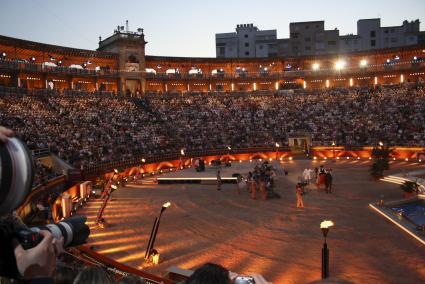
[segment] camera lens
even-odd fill
[[[9,213],[18,207],[30,193],[33,179],[33,163],[32,156],[24,143],[16,138],[8,138],[5,143],[0,144],[0,214],[4,214]]]
[[[41,230],[46,230],[50,231],[55,238],[64,238],[64,246],[67,247],[80,245],[85,243],[90,233],[90,229],[85,223],[87,219],[85,216],[75,216],[63,220],[56,224],[49,224],[45,226],[35,227],[30,228],[32,231],[37,232]]]

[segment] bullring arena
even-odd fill
[[[206,262],[215,262],[241,274],[260,273],[269,281],[275,283],[305,283],[320,279],[320,257],[323,238],[318,224],[324,219],[334,220],[335,226],[330,233],[328,242],[332,253],[330,267],[333,277],[357,283],[420,283],[424,278],[424,270],[421,264],[425,256],[423,246],[368,208],[369,202],[379,200],[383,194],[385,199],[400,199],[400,192],[396,185],[389,183],[377,183],[369,178],[367,169],[371,162],[367,159],[318,162],[299,160],[273,163],[289,171],[288,176],[277,176],[276,191],[281,195],[281,199],[261,200],[251,200],[247,191],[243,191],[238,195],[235,184],[224,184],[222,191],[216,191],[216,184],[128,185],[115,192],[111,203],[105,213],[105,217],[110,226],[106,229],[94,229],[88,243],[97,252],[134,267],[143,268],[147,271],[160,274],[173,265],[190,270]],[[315,185],[310,185],[304,199],[306,209],[296,209],[294,189],[298,175],[305,168],[316,167],[320,164],[332,168],[335,176],[333,194],[327,195],[323,189],[317,190]],[[172,204],[163,215],[156,247],[160,254],[160,265],[153,267],[144,267],[143,258],[153,222],[162,204],[169,200]],[[224,177],[236,172],[246,175],[258,160],[252,163],[245,161],[241,163],[237,161],[223,172]],[[392,171],[425,169],[425,165],[397,161],[392,164]],[[87,215],[90,221],[94,220],[100,203],[93,200],[79,212]],[[207,175],[191,168],[161,176],[196,177]],[[207,167],[207,173],[214,175],[214,167]]]
[[[144,55],[146,42],[143,28],[135,32],[118,28],[112,35],[100,40],[97,51],[48,44],[0,35],[0,125],[11,129],[29,148],[33,157],[35,176],[30,193],[14,213],[31,226],[57,222],[72,217],[86,216],[90,232],[87,243],[66,249],[57,266],[76,275],[94,266],[115,281],[129,275],[145,278],[146,282],[172,284],[187,280],[194,271],[209,262],[221,265],[236,275],[253,275],[265,278],[256,283],[312,283],[329,278],[337,283],[425,283],[425,115],[425,45],[419,44],[409,46],[331,55],[264,58],[211,58]],[[308,185],[304,173],[305,169],[311,169],[312,176]],[[200,160],[205,161],[205,171],[199,170]]]

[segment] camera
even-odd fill
[[[16,138],[8,138],[6,142],[0,145],[0,214],[6,214],[11,212],[19,206],[30,193],[34,174],[32,156],[25,144],[20,140]]]
[[[255,284],[255,281],[253,277],[249,276],[239,276],[235,278],[234,284]]]
[[[63,220],[55,224],[47,224],[46,226],[32,227],[28,229],[23,229],[17,232],[15,236],[18,240],[24,249],[29,249],[36,246],[42,240],[42,236],[39,233],[40,230],[46,230],[50,232],[54,237],[58,239],[63,237],[64,241],[63,245],[66,247],[81,245],[84,244],[90,233],[89,227],[85,224],[86,220],[86,216],[75,216]]]
[[[14,278],[18,275],[12,242],[14,238],[21,244],[24,249],[29,249],[34,247],[42,241],[43,237],[39,232],[42,230],[47,230],[56,238],[64,238],[64,247],[76,246],[85,243],[90,233],[89,227],[85,224],[86,220],[86,216],[76,216],[62,220],[55,224],[49,224],[42,226],[29,228],[17,217],[12,212],[21,205],[30,193],[32,188],[32,183],[34,175],[34,171],[32,155],[25,144],[17,138],[8,138],[5,143],[0,143],[0,241],[2,245],[0,252],[0,276],[4,276]]]

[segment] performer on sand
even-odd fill
[[[220,170],[218,170],[217,173],[217,189],[218,191],[221,190],[221,179]]]
[[[297,205],[297,208],[304,208],[303,200],[302,195],[302,188],[300,183],[297,183],[296,188]]]

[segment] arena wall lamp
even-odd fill
[[[280,144],[276,142],[275,145],[276,149],[275,154],[275,160],[279,159],[278,158],[278,150],[280,146]]]
[[[334,226],[334,223],[331,221],[325,220],[321,222],[320,227],[322,231],[324,238],[324,242],[322,250],[322,279],[325,279],[329,277],[329,249],[328,249],[326,240],[328,232],[330,227]]]
[[[185,156],[185,151],[183,147],[180,151],[180,167],[178,168],[183,169],[184,167],[183,160],[183,156]]]
[[[333,159],[335,159],[335,144],[336,146],[335,141],[333,141],[332,144],[333,155]]]
[[[170,202],[167,202],[162,205],[159,216],[155,218],[154,224],[151,232],[147,248],[145,254],[145,258],[144,256],[145,261],[149,261],[150,257],[154,255],[156,256],[155,262],[159,262],[159,256],[158,252],[154,249],[154,245],[158,231],[159,226],[162,214],[171,204]]]

